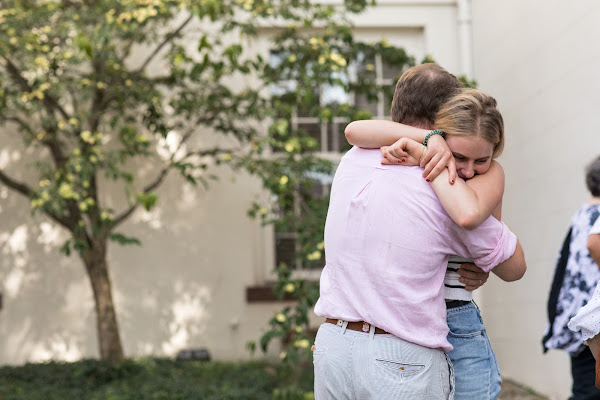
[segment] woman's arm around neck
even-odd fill
[[[466,181],[458,180],[453,184],[448,183],[447,170],[443,171],[431,184],[443,207],[450,217],[460,226],[467,229],[474,229],[486,220],[493,213],[498,215],[504,190],[504,171],[498,162],[492,161],[489,170],[484,174],[476,176]]]

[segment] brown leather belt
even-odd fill
[[[348,322],[347,329],[355,331],[364,332],[368,333],[370,329],[370,324],[366,322],[360,321],[355,322]],[[325,322],[340,326],[342,325],[337,323],[342,320],[327,318]],[[375,327],[375,334],[387,334],[389,333],[379,328]]]

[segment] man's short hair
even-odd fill
[[[404,72],[398,81],[396,86],[391,109],[391,116],[393,121],[408,125],[429,128],[434,124],[436,115],[442,104],[461,91],[462,84],[456,77],[437,64],[433,63],[428,63],[413,67]]]

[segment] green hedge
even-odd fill
[[[312,392],[312,368],[304,367],[300,373],[283,370],[279,367],[257,362],[239,364],[172,360],[151,358],[151,359],[130,360],[114,365],[96,360],[85,360],[73,363],[61,363],[29,364],[17,367],[0,367],[0,400],[20,399],[35,400],[67,400],[72,399],[83,400],[182,400],[201,399],[206,400],[253,399],[300,400],[314,399]]]

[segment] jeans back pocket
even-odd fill
[[[406,378],[414,375],[425,369],[425,365],[418,363],[408,363],[400,361],[397,361],[380,358],[375,359],[377,365],[378,365],[387,371],[397,374],[403,378]]]

